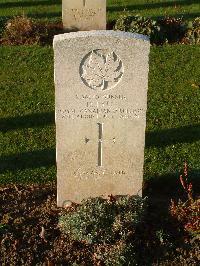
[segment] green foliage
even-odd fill
[[[94,249],[94,259],[97,263],[102,262],[107,266],[116,265],[130,265],[128,264],[137,265],[138,253],[134,238],[137,242],[136,232],[140,225],[141,227],[146,213],[147,200],[137,196],[123,196],[116,199],[112,197],[112,201],[99,198],[90,199],[83,201],[81,205],[76,206],[74,211],[67,211],[67,213],[61,216],[59,220],[59,226],[63,233],[68,235],[73,240],[86,242],[88,244],[92,244]]]
[[[161,228],[162,229],[157,230],[155,233],[155,237],[158,242],[160,246],[160,248],[161,246],[163,250],[161,251],[163,252],[164,249],[167,253],[167,249],[168,251],[172,246],[173,248],[173,244],[171,240],[172,237],[169,232],[167,232]]]
[[[129,14],[120,16],[116,23],[114,27],[115,30],[119,30],[123,31],[134,32],[146,35],[150,37],[151,43],[155,44],[174,43],[184,42],[186,43],[190,42],[195,44],[199,43],[199,36],[200,32],[199,19],[195,19],[192,24],[192,28],[188,29],[187,23],[181,18],[169,17],[162,18],[157,20],[153,20],[149,18],[142,17],[137,15],[135,16]]]
[[[154,39],[156,35],[157,37],[159,34],[160,28],[156,22],[157,21],[151,20],[153,19],[143,17],[136,15],[137,16],[127,15],[122,15],[116,22],[114,29],[117,30],[133,32],[146,35]]]
[[[121,15],[116,21],[108,22],[108,26],[116,30],[125,31],[142,34],[146,35],[150,37],[151,43],[160,45],[166,43],[176,43],[195,44],[199,44],[200,40],[200,20],[198,17],[192,22],[187,22],[182,19],[184,18],[168,17],[160,18],[155,20],[137,15],[131,15],[131,12],[126,12]],[[63,33],[63,27],[61,23],[49,23],[42,21],[38,22],[36,19],[32,19],[27,17],[24,15],[14,17],[8,20],[8,18],[4,17],[0,19],[0,35],[2,35],[1,44],[15,45],[30,44],[51,44],[53,38],[55,34]]]
[[[6,224],[0,223],[0,235],[4,233],[6,233],[4,232],[8,229],[8,225]]]
[[[0,224],[0,230],[4,230],[2,229],[6,228],[6,225],[1,223]]]
[[[119,200],[112,202],[99,198],[85,200],[82,204],[78,206],[74,212],[70,212],[60,217],[59,224],[62,231],[70,236],[74,240],[85,241],[89,243],[111,243],[117,239],[122,240],[126,240],[129,236],[134,234],[136,228],[141,222],[143,218],[145,211],[146,204],[146,200],[139,197],[132,196],[128,197],[123,196]]]
[[[135,247],[134,244],[130,243],[125,243],[124,241],[120,241],[112,245],[110,245],[98,246],[95,251],[96,258],[98,261],[102,261],[106,266],[114,266],[112,265],[120,266],[133,265],[137,265],[137,263],[138,255]]]
[[[187,25],[187,29],[185,35],[185,42],[191,44],[200,44],[200,17],[197,17],[193,22],[189,22]]]
[[[9,18],[5,17],[0,17],[0,37],[2,37],[2,35],[5,29],[6,22],[7,22]]]

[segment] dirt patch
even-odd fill
[[[128,265],[130,257],[134,255],[138,263],[133,265],[197,265],[200,260],[199,254],[200,248],[199,238],[193,239],[190,244],[188,235],[184,232],[181,224],[176,222],[174,223],[171,218],[160,211],[162,204],[158,199],[149,206],[148,214],[144,224],[139,228],[135,237],[126,243],[117,242],[109,244],[88,244],[83,241],[72,241],[69,236],[62,234],[58,226],[58,219],[61,214],[66,213],[66,209],[57,208],[56,203],[56,183],[50,183],[42,185],[16,185],[0,186],[0,265],[4,266],[17,265],[15,266],[25,265],[29,266],[34,265],[52,266],[57,265],[99,265],[115,265],[115,262],[121,259],[120,250],[124,248],[125,253],[123,254],[122,259],[126,259],[125,263],[120,265]],[[136,253],[130,255],[129,248],[131,243],[136,243]],[[120,245],[125,243],[125,246]]]
[[[81,263],[85,265],[91,264],[90,248],[86,245],[76,242],[71,242],[67,237],[62,235],[57,227],[58,223],[58,218],[62,210],[56,206],[56,188],[55,184],[47,184],[43,185],[32,185],[28,186],[16,185],[12,185],[5,187],[0,187],[0,261],[0,265],[36,265],[37,263],[47,265],[70,265],[74,262]]]

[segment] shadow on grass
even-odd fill
[[[38,167],[55,165],[55,149],[45,149],[45,150],[29,152],[13,155],[4,156],[0,158],[0,173],[7,171],[15,171],[19,169],[34,168],[38,168]],[[191,143],[200,140],[200,124],[193,125],[177,128],[168,129],[164,129],[159,131],[151,132],[146,132],[146,147],[162,147],[178,143]],[[41,127],[54,124],[54,112],[47,112],[45,113],[39,113],[22,116],[5,118],[0,119],[0,131],[4,133],[10,130],[14,130],[26,128]],[[172,184],[171,188],[172,192],[178,183],[172,183],[178,180],[178,175],[170,177],[170,174],[165,177],[161,178],[153,178],[153,180],[157,180],[162,183],[159,186],[159,191],[164,191],[166,182],[170,182]]]
[[[0,16],[0,33],[1,35],[3,31],[6,23],[11,17],[12,16]]]
[[[55,0],[57,1],[51,0],[43,0],[39,1],[24,1],[10,2],[0,3],[0,8],[10,8],[21,7],[19,8],[23,7],[40,6],[46,6],[55,5],[59,5],[61,4],[61,0]]]
[[[53,12],[49,13],[49,12],[47,13],[26,13],[26,15],[28,18],[37,19],[46,19],[57,18],[60,22],[62,17],[62,16],[61,12]],[[20,12],[22,13],[17,15],[11,16],[0,16],[0,29],[4,27],[5,23],[10,19],[16,16],[22,16],[23,14],[23,12]]]
[[[61,21],[62,16],[61,12],[52,12],[50,13],[28,13],[27,16],[28,17],[36,19],[40,19],[49,18],[47,19],[54,18],[59,18]]]
[[[27,17],[32,19],[47,20],[52,18],[54,22],[61,22],[61,16],[62,18],[61,12],[54,12],[50,13],[40,13],[34,14],[36,13],[30,14],[28,12]],[[22,16],[23,14],[23,12],[20,12],[22,13],[17,15],[11,16],[0,16],[0,36],[1,38],[3,33],[5,29],[5,27],[7,22],[14,17],[18,16]],[[47,40],[47,44],[49,44],[48,42]],[[51,45],[51,42],[50,43]]]
[[[54,112],[47,112],[45,113],[32,114],[28,115],[15,117],[4,118],[0,119],[0,131],[5,132],[9,131],[10,130],[14,130],[23,128],[42,127],[46,125],[50,125],[55,123]]]
[[[153,3],[131,4],[116,6],[110,6],[106,9],[111,12],[119,11],[117,12],[122,11],[126,8],[131,11],[136,10],[154,9],[161,8],[170,8],[168,7],[174,8],[175,6],[177,7],[186,6],[194,4],[199,4],[199,0],[192,0],[194,1],[188,0],[184,0],[186,1],[175,1],[161,2]]]
[[[8,19],[12,18],[12,16],[0,16],[0,23],[6,22]]]
[[[146,147],[153,147],[151,146],[160,147],[180,143],[192,143],[196,141],[200,140],[200,124],[195,124],[197,125],[186,126],[178,128],[166,129],[161,130],[159,131],[151,132],[147,132],[146,135]]]
[[[41,167],[46,167],[56,165],[56,154],[55,149],[44,149],[46,150],[41,150],[37,151],[27,152],[13,155],[5,156],[0,157],[0,174],[7,172],[5,171],[10,171],[14,172],[18,170],[31,169],[33,169]]]
[[[164,129],[159,131],[151,132],[146,132],[146,147],[161,147],[174,144],[181,143],[192,143],[196,141],[200,140],[200,123],[195,125],[185,126],[180,128]],[[23,128],[42,127],[46,125],[50,125],[55,123],[54,112],[47,112],[45,113],[39,113],[22,116],[5,118],[0,118],[0,131],[5,132],[12,130],[21,129]]]

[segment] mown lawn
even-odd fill
[[[0,141],[0,159],[0,175],[1,182],[14,181],[32,181],[39,182],[48,180],[55,177],[55,139],[54,116],[54,95],[53,72],[53,53],[52,48],[31,47],[24,47],[0,47],[0,54],[1,59],[0,72],[0,123],[1,130]]]
[[[117,0],[109,0],[107,1],[108,9],[108,19],[113,19],[117,18],[120,14],[121,12],[125,10],[130,12],[135,15],[137,14],[143,16],[151,17],[156,18],[162,16],[172,16],[183,17],[188,20],[192,19],[200,15],[200,2],[197,0],[192,1],[190,0],[176,0],[178,1],[170,0]]]
[[[54,97],[53,70],[53,51],[51,47],[42,47],[36,46],[28,47],[0,47],[1,64],[0,69],[0,183],[15,182],[46,182],[56,178],[55,153]],[[200,175],[200,161],[199,157],[200,145],[200,107],[199,103],[200,95],[200,46],[194,46],[178,45],[170,46],[151,47],[148,103],[147,126],[145,158],[145,180],[159,180],[165,189],[170,177],[174,179],[178,178],[178,173],[182,168],[184,160],[188,160],[190,172],[195,176]]]
[[[159,190],[170,192],[170,188],[176,194],[175,179],[178,181],[179,174],[183,167],[184,160],[188,162],[190,175],[197,181],[200,174],[200,107],[199,103],[200,95],[200,46],[195,46],[177,45],[173,46],[169,46],[152,47],[150,57],[149,91],[148,96],[147,128],[146,141],[145,166],[145,179],[154,179],[157,183]]]
[[[128,10],[134,14],[138,14],[144,16],[156,17],[168,15],[172,16],[184,17],[187,19],[192,19],[195,17],[200,15],[200,5],[199,0],[175,0],[150,0],[152,1],[144,0],[107,0],[108,13],[107,14],[108,20],[116,19],[124,9]],[[24,0],[26,1],[18,0],[0,0],[0,19],[3,20],[8,17],[25,14],[26,15],[38,19],[56,21],[61,21],[61,0]]]

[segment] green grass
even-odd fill
[[[11,181],[38,181],[49,179],[55,176],[55,140],[54,117],[54,96],[53,73],[53,52],[51,48],[42,48],[34,47],[0,47],[1,64],[0,69],[0,78],[1,82],[0,89],[0,125],[1,129],[0,138],[0,158],[0,177],[2,182]]]
[[[130,12],[135,15],[137,14],[143,16],[152,17],[154,18],[166,16],[172,16],[183,17],[188,20],[192,19],[200,15],[200,4],[199,0],[176,0],[178,1],[170,0],[120,0],[122,1],[114,0],[108,0],[108,19],[113,19],[117,18],[124,9]]]
[[[195,46],[177,45],[173,46],[154,47],[151,49],[150,62],[149,89],[148,98],[147,129],[145,167],[145,174],[146,178],[161,177],[168,179],[169,176],[178,177],[178,171],[182,171],[184,159],[188,162],[190,171],[195,175],[200,175],[200,161],[199,157],[200,143],[200,107],[199,103],[200,95],[200,46]]]
[[[29,47],[0,47],[0,55],[1,59],[0,74],[0,183],[13,182],[45,182],[56,178],[55,156],[54,98],[53,69],[53,53],[52,48],[35,46]],[[145,179],[159,180],[163,183],[166,177],[178,177],[178,173],[182,168],[184,159],[188,161],[191,173],[199,175],[200,171],[200,161],[199,157],[200,145],[200,107],[199,103],[200,95],[200,46],[194,46],[178,45],[168,46],[152,47],[150,57],[150,66],[146,141],[145,160]]]
[[[124,9],[128,10],[134,14],[139,14],[143,16],[157,17],[161,16],[170,15],[183,16],[188,19],[191,19],[199,15],[200,5],[198,0],[179,0],[175,1],[171,0],[150,0],[152,1],[144,0],[107,0],[108,11],[108,15],[107,13],[108,20],[116,19],[119,15]],[[24,0],[26,1],[18,0],[0,0],[0,20],[4,19],[7,17],[25,14],[31,17],[38,19],[56,21],[61,21],[61,0]]]

